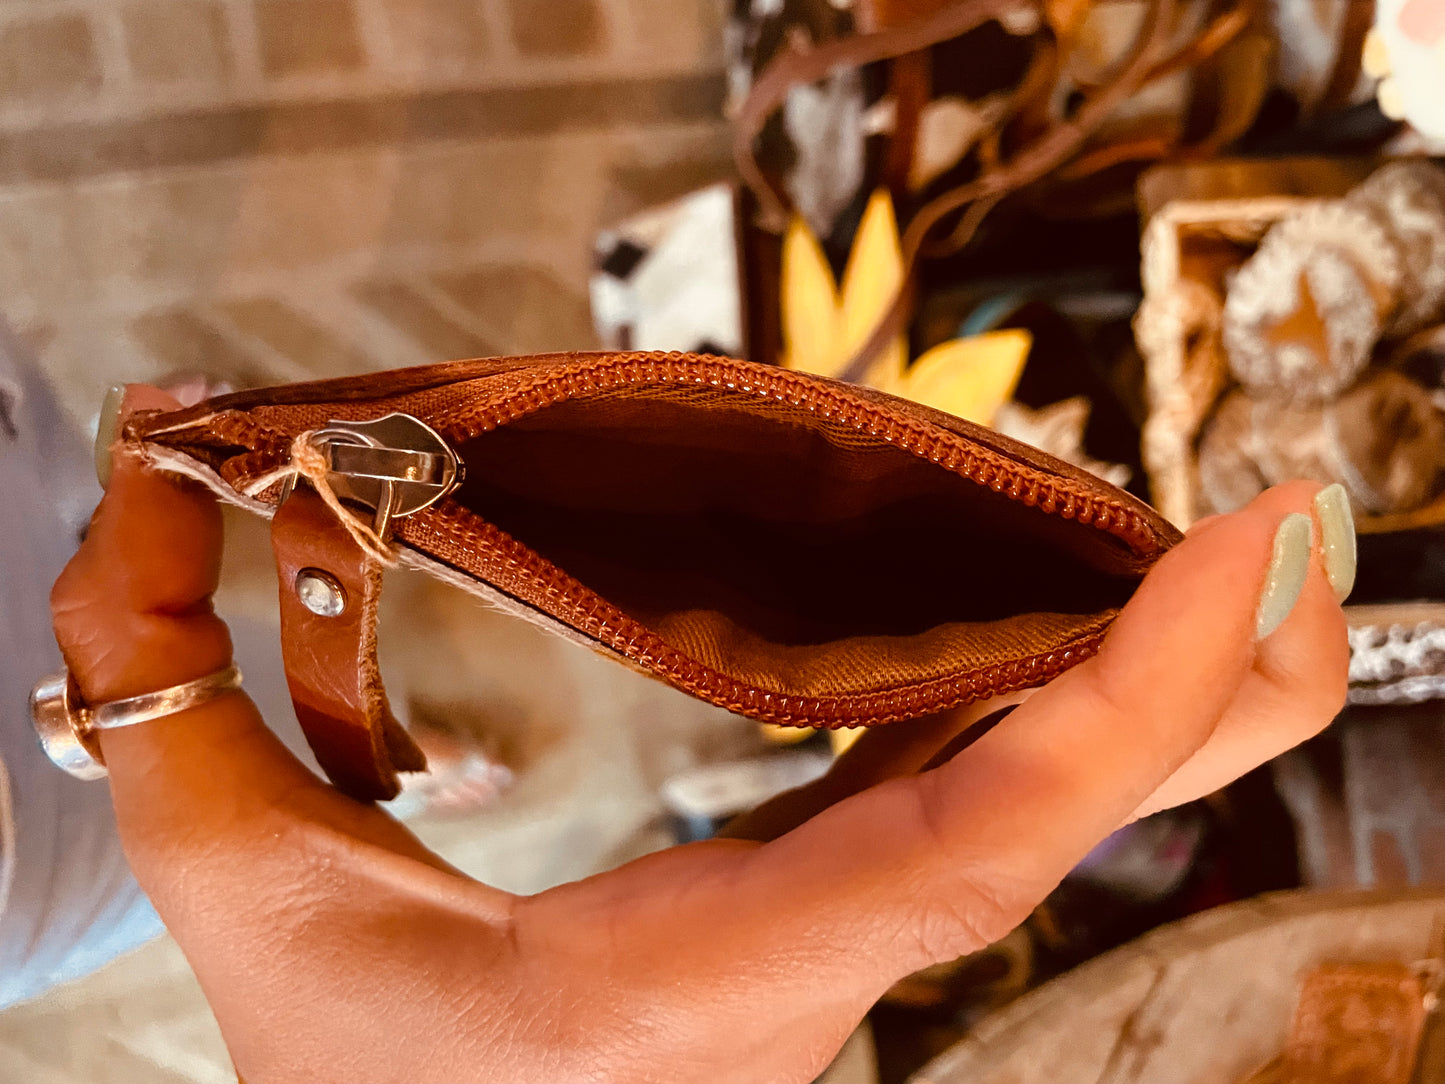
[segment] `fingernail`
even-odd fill
[[[1307,515],[1295,512],[1284,519],[1277,530],[1274,540],[1272,555],[1258,609],[1256,639],[1264,639],[1274,632],[1285,620],[1296,604],[1307,577],[1310,560],[1311,518]]]
[[[1326,576],[1338,601],[1342,602],[1350,595],[1355,581],[1357,560],[1355,527],[1349,498],[1344,488],[1337,482],[1320,491],[1314,501],[1316,516],[1321,528],[1322,548]]]
[[[107,392],[103,400],[100,410],[94,448],[95,467],[98,480],[103,490],[108,487],[112,466],[111,447],[115,440],[118,432],[120,413],[125,392],[125,385],[113,385]]]

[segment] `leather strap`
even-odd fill
[[[363,552],[316,492],[299,484],[280,506],[272,519],[271,535],[278,571],[282,647],[287,679],[297,718],[324,772],[340,790],[359,800],[387,800],[399,793],[398,771],[425,771],[426,758],[389,710],[376,659],[376,622],[382,566]],[[334,617],[308,609],[296,587],[304,570],[319,570],[334,580],[344,595],[344,608]]]
[[[1426,1015],[1425,988],[1419,976],[1409,966],[1398,963],[1324,965],[1304,977],[1281,1069],[1281,1084],[1409,1084],[1414,1071]]]
[[[1394,962],[1362,964],[1325,964],[1304,976],[1284,1052],[1244,1080],[1241,1084],[1408,1084],[1414,1077],[1433,993],[1419,968]]]

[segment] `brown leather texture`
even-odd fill
[[[1277,1080],[1282,1084],[1409,1084],[1413,1076],[1426,1018],[1425,986],[1413,969],[1401,963],[1324,965],[1305,977]]]
[[[750,362],[686,354],[604,353],[485,359],[235,394],[179,412],[132,417],[124,436],[145,454],[181,457],[225,496],[288,464],[293,439],[337,420],[361,421],[403,411],[431,425],[465,462],[466,482],[436,505],[394,522],[395,542],[435,572],[455,573],[509,605],[535,611],[593,646],[705,700],[766,721],[805,726],[872,725],[921,715],[1045,681],[1097,651],[1109,624],[1148,569],[1180,536],[1149,507],[1095,477],[982,427],[875,391]],[[301,612],[286,579],[307,564],[321,567],[373,598],[359,549],[311,499],[289,512],[305,487],[289,499],[277,533],[287,643],[309,643],[310,659],[292,664],[320,746],[345,745],[328,766],[375,790],[386,772],[367,774],[365,753],[381,765],[389,733],[364,631]],[[266,505],[280,498],[279,482],[258,495]]]
[[[381,585],[381,566],[361,551],[317,493],[298,486],[276,511],[270,527],[279,580],[279,607],[286,677],[298,720],[326,775],[346,793],[364,800],[393,799],[399,791],[398,771],[425,771],[425,756],[391,714],[383,690],[376,657],[376,611]],[[308,570],[317,570],[336,580],[344,594],[344,610],[334,617],[314,613],[303,604],[297,589],[298,578]]]

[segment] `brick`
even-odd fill
[[[494,265],[435,275],[433,281],[443,293],[497,334],[506,352],[536,352],[589,349],[597,346],[587,298],[543,268],[529,265]]]
[[[74,234],[87,279],[108,289],[125,291],[148,283],[181,285],[191,290],[226,268],[237,243],[232,235],[242,194],[247,188],[247,172],[238,168],[159,177],[124,177],[81,187],[74,196]]]
[[[38,99],[63,97],[96,90],[102,84],[103,76],[89,23],[82,14],[66,14],[11,22],[0,28],[0,99]]]
[[[648,139],[650,153],[647,160],[621,162],[613,171],[604,211],[606,221],[615,222],[644,210],[676,199],[714,183],[733,178],[736,170],[730,153],[727,127],[720,122],[703,142],[691,134],[677,146],[667,147],[668,140],[661,133]]]
[[[459,0],[382,0],[389,32],[392,54],[389,60],[393,65],[409,71],[429,72],[437,66],[453,69],[474,65],[486,59],[490,51],[490,43],[481,3]]]
[[[255,9],[257,31],[263,69],[267,75],[274,77],[344,73],[361,69],[366,63],[352,0],[256,0]]]
[[[217,0],[141,0],[122,9],[121,16],[128,57],[134,75],[140,82],[161,85],[180,82],[223,85],[232,71],[225,12]]]
[[[12,193],[0,198],[0,304],[10,313],[29,309],[43,313],[59,303],[75,299],[86,286],[86,274],[75,244],[75,202],[67,195],[52,190]]]
[[[605,48],[605,21],[597,0],[508,0],[507,5],[513,41],[519,52],[529,56],[566,57],[595,55]]]
[[[356,297],[421,346],[436,361],[495,356],[504,352],[476,333],[462,326],[411,285],[396,281],[371,281],[357,284],[352,290]]]
[[[463,245],[489,243],[512,237],[532,244],[544,238],[565,239],[582,257],[600,202],[605,176],[605,146],[601,140],[580,137],[509,141],[461,146],[427,147],[404,155],[387,222],[388,242],[402,247],[417,244]]]
[[[362,100],[271,103],[219,111],[112,122],[54,125],[37,130],[0,133],[0,185],[33,180],[70,180],[81,177],[210,163],[264,154],[299,154],[350,147],[412,145],[627,127],[638,129],[714,122],[720,134],[724,82],[716,73],[577,83],[467,89]]]
[[[263,387],[277,381],[278,375],[189,308],[176,308],[145,314],[132,321],[129,330],[133,339],[154,357],[162,370],[177,374],[203,374],[215,380],[224,380],[237,389]]]
[[[277,159],[264,158],[234,169],[244,180],[244,194],[229,237],[228,267],[260,270],[306,268],[340,257],[374,251],[387,229],[397,181],[394,153],[385,151]]]
[[[666,65],[669,70],[720,70],[724,65],[723,35],[727,5],[714,2],[659,3],[655,0],[626,0],[629,13],[627,25],[633,29],[634,36],[627,44],[632,54],[646,57],[654,63]]]
[[[264,343],[295,364],[296,369],[313,378],[349,375],[377,367],[371,357],[355,343],[341,337],[279,299],[268,297],[260,297],[219,303],[214,307],[238,330]]]

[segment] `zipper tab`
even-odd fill
[[[455,451],[435,430],[414,416],[402,413],[393,413],[371,421],[332,420],[312,438],[325,457],[328,468],[327,482],[338,498],[370,508],[374,513],[373,528],[379,539],[387,539],[393,519],[414,514],[436,503],[460,485],[464,477],[464,464]],[[284,486],[280,499],[284,501],[294,486],[295,475]]]

